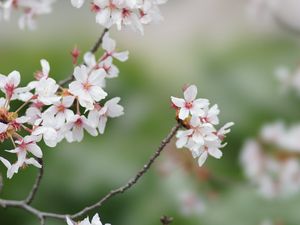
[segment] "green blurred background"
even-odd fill
[[[123,184],[140,169],[175,123],[174,112],[170,107],[169,96],[182,96],[181,87],[188,82],[198,85],[199,96],[210,99],[212,104],[217,103],[221,110],[221,119],[223,123],[231,121],[236,123],[227,139],[228,145],[224,150],[224,157],[220,160],[210,158],[205,165],[206,169],[219,179],[203,179],[188,170],[183,170],[181,164],[175,165],[168,176],[162,176],[159,170],[159,164],[164,163],[172,153],[186,157],[184,151],[177,150],[172,142],[169,147],[169,154],[164,154],[149,173],[133,188],[126,193],[110,200],[98,210],[103,221],[116,225],[151,225],[160,224],[159,219],[163,214],[174,217],[173,225],[258,225],[266,218],[282,221],[288,225],[300,224],[300,194],[290,199],[268,201],[258,196],[254,188],[249,185],[244,178],[238,160],[240,150],[245,139],[255,136],[264,123],[280,119],[289,122],[299,122],[299,97],[295,93],[281,94],[273,72],[279,65],[286,65],[292,69],[296,67],[300,56],[299,37],[285,32],[275,27],[270,27],[248,20],[245,10],[245,1],[231,0],[225,1],[193,0],[171,0],[162,9],[165,20],[162,24],[146,27],[145,37],[131,31],[117,32],[114,27],[111,36],[118,40],[118,50],[130,50],[130,60],[125,63],[117,63],[121,72],[119,78],[108,81],[107,89],[111,97],[121,96],[121,103],[125,108],[125,115],[117,119],[109,121],[107,129],[104,135],[93,138],[86,135],[83,142],[71,144],[61,143],[54,149],[43,146],[45,166],[45,176],[33,205],[45,211],[68,213],[75,212],[98,199],[110,190]],[[53,15],[39,17],[39,29],[32,32],[19,30],[15,18],[9,23],[0,22],[0,73],[7,74],[13,70],[21,71],[23,86],[33,78],[33,73],[40,69],[39,60],[45,57],[51,64],[51,76],[59,80],[65,78],[72,70],[70,52],[76,43],[82,52],[87,51],[103,29],[94,23],[94,15],[88,11],[88,3],[83,10],[72,9],[68,1],[59,1],[54,7]],[[4,179],[4,189],[0,194],[1,198],[22,199],[29,192],[37,171],[33,166],[17,174],[12,180]],[[179,190],[191,190],[197,193],[205,206],[205,212],[187,216],[181,214],[178,199]],[[19,209],[0,209],[0,225],[32,225],[40,223],[33,216]],[[59,225],[65,222],[48,219],[46,225]],[[6,173],[4,166],[0,165],[0,172]],[[8,148],[2,144],[1,150]]]

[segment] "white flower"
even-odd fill
[[[106,126],[107,120],[109,117],[112,118],[118,117],[124,114],[123,110],[124,110],[122,106],[118,104],[120,100],[119,96],[114,98],[106,102],[102,108],[99,109],[101,110],[95,109],[89,113],[88,118],[93,124],[97,124],[98,128],[100,134],[103,134]]]
[[[97,102],[103,99],[107,96],[107,93],[101,88],[102,80],[105,75],[105,71],[101,69],[94,71],[96,70],[88,71],[88,70],[86,66],[82,65],[83,66],[77,67],[75,68],[74,73],[75,81],[74,81],[69,85],[69,89],[70,93],[77,97],[81,106],[85,107],[86,109],[91,110],[95,107],[93,106],[95,101]]]
[[[12,164],[6,159],[2,157],[0,157],[0,161],[4,164],[7,169],[7,178],[11,179],[15,173],[18,173],[19,167],[20,166],[16,164],[18,163]]]
[[[66,217],[66,219],[67,225],[103,225],[101,221],[100,220],[99,215],[97,214],[95,214],[94,217],[93,217],[91,222],[90,222],[88,217],[83,220],[83,221],[76,223],[72,221],[69,217]],[[107,223],[105,224],[104,225],[111,225]]]
[[[35,18],[39,15],[45,14],[49,14],[52,10],[52,5],[55,0],[42,0],[44,1],[34,0],[29,1],[27,0],[18,0],[17,2],[17,6],[24,9],[24,14],[20,17],[19,21],[19,25],[20,29],[25,29],[26,27],[31,30],[36,29],[36,22]]]
[[[111,39],[108,32],[106,32],[103,38],[102,48],[106,51],[106,57],[104,58],[112,57],[117,59],[122,62],[126,61],[128,58],[129,51],[120,52],[116,52],[116,44],[115,40]]]
[[[96,22],[104,26],[104,27],[109,28],[114,24],[120,23],[121,18],[122,14],[122,10],[121,6],[122,0],[94,0],[93,3],[99,10],[98,11],[96,15]]]
[[[49,62],[47,60],[43,59],[41,59],[40,62],[42,69],[42,71],[38,71],[35,75],[35,77],[38,81],[39,80],[43,78],[47,78],[49,77],[50,67]]]
[[[13,1],[14,0],[8,0],[4,1],[0,1],[0,22],[2,18],[5,20],[9,20],[12,7]]]
[[[40,139],[38,137],[34,136],[26,136],[21,140],[14,141],[19,145],[13,150],[9,150],[8,152],[13,153],[17,153],[19,158],[25,158],[28,152],[32,153],[35,157],[40,158],[42,158],[43,155],[41,150],[39,146],[35,143],[38,142]]]
[[[203,144],[197,151],[194,151],[194,157],[199,157],[198,159],[198,163],[200,167],[204,164],[209,155],[217,159],[219,159],[221,158],[223,154],[221,150],[219,148],[223,147],[218,139],[213,141],[207,141],[204,146]]]
[[[202,166],[210,154],[214,158],[220,159],[223,154],[221,148],[225,147],[226,143],[222,144],[226,134],[230,132],[230,127],[235,124],[231,122],[226,124],[218,130],[213,126],[219,124],[219,120],[218,116],[220,112],[217,105],[215,105],[209,108],[209,101],[206,99],[196,99],[197,89],[195,85],[190,85],[184,92],[184,99],[177,98],[175,97],[171,97],[172,103],[174,104],[178,118],[183,121],[179,121],[188,130],[179,130],[176,135],[177,139],[176,144],[177,148],[181,148],[185,147],[190,150],[194,158],[198,158],[198,162],[199,166]]]
[[[184,92],[184,99],[178,98],[171,96],[171,100],[174,105],[179,108],[179,119],[183,120],[187,118],[190,115],[199,116],[204,115],[204,111],[203,110],[204,107],[208,106],[209,102],[207,99],[196,99],[197,93],[197,87],[194,85],[190,85]]]
[[[75,98],[73,97],[75,96],[66,96],[62,98],[60,102],[57,102],[55,103],[47,109],[44,113],[51,117],[55,119],[57,124],[57,127],[62,127],[65,122],[70,120],[74,114],[72,110],[69,109],[73,104]]]
[[[81,8],[84,3],[85,0],[71,0],[71,4],[75,7],[77,8]]]
[[[18,92],[19,89],[17,88],[20,83],[20,73],[17,71],[12,71],[8,76],[2,75],[0,73],[0,87],[1,91],[5,93],[7,98],[9,99],[13,99],[17,96],[15,96],[16,92]]]
[[[56,95],[56,93],[59,87],[54,79],[44,77],[37,82],[35,89],[37,97],[37,99],[41,102],[46,105],[50,105],[60,100],[60,97]]]
[[[95,136],[97,136],[97,130],[95,129],[95,125],[90,122],[86,117],[81,115],[81,116],[76,114],[70,118],[70,120],[66,125],[66,129],[72,132],[67,133],[66,136],[67,140],[70,142],[76,141],[78,142],[82,141],[84,134],[84,128],[90,135]]]

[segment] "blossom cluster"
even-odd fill
[[[96,15],[96,22],[104,26],[104,27],[109,28],[115,24],[120,31],[123,26],[128,26],[135,30],[139,31],[143,34],[143,25],[162,20],[162,17],[158,6],[167,2],[167,0],[93,0],[91,4],[91,9]],[[85,0],[71,0],[72,5],[77,8],[80,8],[84,4]]]
[[[283,91],[285,91],[289,89],[295,90],[296,92],[300,93],[300,69],[299,67],[294,70],[293,72],[288,69],[289,68],[284,67],[280,67],[276,70],[276,74],[277,79],[279,82]]]
[[[42,70],[35,73],[35,80],[31,82],[25,87],[19,87],[20,81],[20,73],[16,71],[11,72],[8,76],[0,75],[0,89],[5,94],[5,98],[0,98],[0,142],[10,141],[14,148],[6,152],[17,154],[17,161],[12,164],[1,155],[0,159],[8,169],[6,177],[11,178],[19,169],[31,164],[37,167],[42,167],[37,159],[42,158],[43,154],[41,148],[36,144],[43,140],[47,146],[54,147],[60,142],[65,139],[69,142],[78,142],[82,141],[85,130],[92,136],[97,136],[98,133],[103,134],[108,118],[114,118],[123,115],[123,107],[119,104],[120,98],[116,97],[104,102],[103,101],[109,94],[104,90],[107,79],[113,78],[118,76],[119,71],[113,63],[114,58],[122,61],[126,61],[128,57],[128,52],[118,52],[115,50],[116,44],[114,40],[109,37],[108,31],[104,36],[102,45],[104,52],[102,56],[98,59],[90,52],[84,55],[85,64],[76,66],[73,73],[73,81],[66,87],[59,85],[54,79],[49,76],[50,70],[49,64],[45,59],[41,60]],[[15,101],[23,102],[19,108],[14,109],[14,105],[10,104]]]
[[[95,214],[90,223],[89,217],[85,218],[83,221],[77,222],[72,221],[69,217],[66,217],[66,219],[67,225],[103,225],[101,221],[100,222],[100,218],[98,214]],[[111,225],[107,223],[105,224],[104,225]]]
[[[254,184],[257,188],[259,193],[266,198],[283,197],[292,195],[300,191],[300,163],[297,157],[300,150],[299,140],[300,130],[300,124],[295,125],[287,129],[282,123],[278,122],[277,123],[266,125],[262,128],[260,136],[257,140],[253,139],[246,141],[241,153],[241,164],[245,174],[252,184]]]
[[[35,29],[37,25],[36,22],[36,17],[40,15],[47,14],[51,13],[52,9],[52,4],[53,4],[55,0],[3,0],[5,1],[0,1],[0,22],[3,18],[5,20],[9,20],[12,11],[17,11],[21,12],[21,15],[19,19],[19,27],[22,29],[28,28],[29,29]]]
[[[194,158],[198,158],[199,167],[203,165],[209,155],[210,155],[218,159],[222,157],[223,153],[220,149],[227,145],[222,143],[227,133],[231,132],[229,128],[233,125],[233,122],[227,123],[218,130],[214,127],[219,124],[219,120],[218,116],[220,111],[217,104],[210,107],[210,103],[208,99],[204,99],[202,98],[196,99],[197,93],[197,88],[195,85],[191,85],[184,89],[184,99],[175,97],[171,97],[171,99],[173,106],[176,110],[178,121],[187,129],[178,131],[176,135],[178,139],[175,145],[179,148],[187,147],[190,150]]]

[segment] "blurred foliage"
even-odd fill
[[[153,169],[143,178],[139,184],[126,193],[110,200],[99,210],[102,220],[115,225],[151,225],[160,224],[159,219],[163,214],[174,217],[173,225],[224,225],[258,225],[264,218],[272,218],[285,221],[284,225],[299,224],[300,195],[290,199],[267,201],[258,196],[252,187],[248,185],[244,179],[238,162],[239,152],[245,139],[255,136],[263,123],[281,119],[287,122],[299,121],[299,97],[294,93],[280,94],[278,84],[274,76],[274,72],[278,65],[286,65],[292,68],[296,65],[296,60],[300,59],[299,48],[296,42],[290,39],[258,38],[242,38],[222,49],[212,48],[210,44],[197,40],[191,41],[189,50],[193,56],[193,65],[196,72],[189,81],[179,74],[165,70],[166,76],[174,79],[167,81],[157,76],[153,77],[147,66],[147,57],[133,57],[126,63],[118,65],[121,72],[119,78],[108,82],[109,97],[120,96],[126,113],[123,117],[110,121],[105,134],[96,138],[86,136],[82,143],[69,144],[63,143],[53,150],[43,145],[45,161],[45,176],[34,205],[42,210],[66,213],[72,213],[95,201],[112,189],[125,183],[146,161],[175,122],[173,110],[170,108],[169,95],[181,95],[179,84],[183,85],[183,81],[199,85],[199,95],[219,104],[221,111],[221,122],[232,121],[236,124],[227,139],[228,145],[224,150],[224,156],[221,160],[209,159],[205,166],[216,176],[226,182],[208,184],[198,180],[191,174],[181,182],[190,182],[189,186],[194,187],[205,200],[206,210],[204,214],[188,217],[180,214],[179,207],[172,193],[172,186],[166,184],[167,180],[158,173],[157,169]],[[31,80],[34,72],[40,68],[39,59],[46,58],[50,63],[52,76],[58,79],[64,79],[72,70],[71,59],[68,53],[72,47],[62,41],[58,46],[54,40],[46,46],[31,47],[23,43],[8,46],[0,42],[0,72],[6,74],[15,69],[21,71],[23,84]],[[31,167],[19,173],[13,180],[5,180],[1,198],[21,199],[26,195],[34,180],[36,169]],[[0,209],[0,225],[28,225],[39,224],[34,217],[19,209]],[[219,193],[216,198],[209,198],[208,189]],[[48,220],[47,225],[65,224],[62,221]],[[83,44],[80,48],[85,50],[89,47]],[[0,165],[1,173],[5,171],[4,166]],[[177,151],[173,143],[171,151]],[[86,43],[83,39],[81,43]]]

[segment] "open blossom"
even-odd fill
[[[130,27],[134,30],[140,31],[143,35],[144,30],[143,28],[143,24],[148,24],[152,22],[156,22],[162,20],[162,17],[158,6],[167,2],[167,0],[93,0],[91,10],[96,13],[96,22],[102,25],[107,28],[109,28],[115,24],[120,31],[124,27]],[[77,8],[81,8],[85,1],[83,0],[71,0],[72,5]]]
[[[11,179],[13,175],[18,172],[19,168],[23,167],[25,165],[33,165],[39,168],[41,167],[41,166],[36,159],[32,158],[28,158],[28,153],[30,153],[34,156],[38,158],[41,158],[43,154],[40,148],[40,147],[35,143],[39,141],[38,137],[31,136],[27,136],[22,139],[16,141],[17,146],[15,149],[11,150],[7,150],[7,152],[17,154],[17,160],[18,161],[13,164],[12,165],[9,161],[2,157],[0,157],[0,161],[7,167],[7,177]]]
[[[6,94],[7,99],[12,99],[16,97],[16,93],[21,89],[18,89],[18,85],[20,84],[20,73],[16,71],[14,71],[7,75],[8,76],[2,75],[0,73],[0,88],[2,92]]]
[[[66,217],[66,219],[67,225],[111,225],[107,223],[106,224],[102,224],[102,221],[101,223],[100,218],[98,214],[95,214],[93,217],[91,222],[90,223],[89,217],[85,218],[83,221],[77,222],[72,221],[69,217]]]
[[[11,12],[17,11],[21,12],[21,15],[18,22],[21,29],[25,29],[26,28],[31,29],[31,30],[36,28],[36,17],[40,15],[47,14],[49,14],[52,10],[52,4],[56,1],[54,0],[2,0],[4,1],[0,1],[0,22],[2,17],[5,20],[9,20]]]
[[[63,125],[65,122],[70,120],[74,114],[74,113],[72,110],[68,109],[72,106],[75,99],[73,96],[65,96],[58,102],[56,102],[51,106],[44,112],[46,115],[54,119],[59,127]]]
[[[82,66],[77,67],[74,69],[74,73],[75,81],[74,81],[69,85],[69,89],[70,93],[77,97],[79,101],[80,105],[92,111],[94,103],[103,99],[107,96],[107,94],[101,87],[101,81],[103,76],[105,76],[105,71],[101,69],[97,70],[88,70],[86,66],[82,65]]]
[[[300,151],[299,140],[299,125],[297,124],[288,129],[282,124],[284,123],[265,124],[261,130],[260,135],[258,140],[252,139],[246,141],[241,153],[240,160],[245,174],[249,181],[254,184],[261,195],[267,198],[283,197],[290,196],[300,191],[300,164],[294,153]]]
[[[1,153],[0,160],[7,169],[7,177],[10,178],[28,165],[33,165],[40,168],[41,166],[36,158],[42,158],[42,152],[38,144],[42,139],[48,147],[54,147],[64,139],[70,142],[82,141],[84,134],[84,130],[93,136],[98,136],[97,127],[102,134],[108,118],[114,118],[123,114],[123,107],[118,104],[120,98],[115,98],[108,101],[100,108],[101,102],[108,94],[101,88],[106,83],[102,81],[108,76],[106,71],[110,69],[105,67],[102,61],[112,62],[112,57],[106,57],[106,59],[96,61],[95,55],[92,55],[91,60],[94,56],[94,62],[90,61],[90,64],[80,66],[75,68],[74,74],[75,80],[69,84],[69,88],[60,87],[54,79],[50,77],[50,66],[47,60],[41,59],[41,70],[35,73],[34,80],[24,87],[19,87],[21,77],[18,71],[14,71],[7,76],[0,75],[0,90],[4,93],[4,97],[0,97],[0,142],[10,142],[15,148],[7,152],[17,155],[17,160],[11,164]],[[12,111],[10,106],[13,101],[19,102],[19,108]],[[90,112],[95,112],[95,120],[88,119],[87,117]]]
[[[209,105],[209,101],[206,99],[196,99],[197,93],[197,87],[194,85],[190,85],[184,92],[184,99],[175,97],[172,96],[171,99],[172,103],[176,106],[175,107],[179,108],[179,119],[183,120],[187,118],[190,115],[198,116],[203,115],[204,111],[203,112],[203,108]]]
[[[3,17],[4,20],[8,20],[10,17],[11,12],[13,3],[13,0],[7,0],[5,1],[0,1],[0,21],[1,21]]]
[[[106,102],[103,107],[95,107],[95,108],[92,112],[91,110],[88,117],[92,124],[96,124],[98,128],[100,134],[103,134],[105,129],[108,118],[113,118],[121,116],[124,112],[122,111],[124,110],[122,106],[118,104],[120,100],[119,96]]]
[[[179,122],[183,124],[186,128],[186,130],[179,130],[176,135],[177,139],[176,144],[177,148],[181,148],[185,147],[190,150],[194,158],[198,158],[198,162],[199,166],[202,166],[210,154],[213,157],[218,159],[222,157],[223,153],[220,149],[227,145],[222,143],[226,135],[226,134],[230,132],[230,127],[233,126],[233,123],[227,123],[222,127],[218,131],[214,126],[219,124],[218,114],[220,112],[217,105],[215,105],[209,108],[209,101],[206,99],[196,99],[197,93],[197,89],[195,85],[190,85],[184,92],[184,99],[173,97],[171,99],[173,105],[176,110]]]
[[[84,136],[84,130],[86,130],[89,134],[93,136],[97,136],[97,131],[94,125],[84,116],[80,116],[76,114],[70,118],[70,120],[66,125],[66,127],[69,132],[67,136],[67,140],[70,141],[74,141],[81,142]]]
[[[111,57],[115,58],[122,62],[126,61],[128,58],[129,51],[120,52],[116,52],[116,41],[110,38],[108,32],[106,32],[103,38],[102,48],[106,51],[105,55],[105,59]]]

